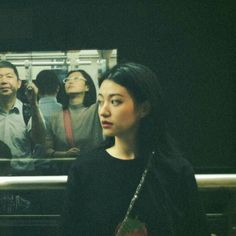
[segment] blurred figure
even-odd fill
[[[11,158],[12,156],[10,148],[7,146],[9,145],[7,145],[2,141],[0,139],[0,158]]]
[[[45,126],[38,106],[37,99],[37,90],[36,86],[32,83],[28,83],[26,87],[26,94],[31,110],[31,119],[29,122],[25,120],[24,113],[24,106],[22,102],[16,98],[17,92],[21,85],[21,81],[19,78],[18,71],[14,65],[7,61],[0,61],[0,131],[0,140],[7,144],[11,150],[14,160],[10,163],[14,171],[30,171],[34,170],[34,166],[32,162],[26,159],[32,157],[33,144],[43,144],[45,136]],[[20,160],[16,160],[17,158],[21,158]]]
[[[21,196],[15,191],[14,192],[10,191],[0,191],[0,214],[13,214],[26,212],[30,207],[31,204],[29,200],[26,199]],[[8,159],[12,158],[11,151],[10,149],[4,142],[0,141],[0,176],[7,176],[11,175],[11,170],[10,161],[8,160],[1,160],[1,158]]]
[[[67,98],[63,106],[63,111],[54,114],[48,125],[46,140],[47,155],[51,157],[76,157],[80,151],[84,150],[88,147],[95,146],[103,140],[102,131],[97,112],[96,95],[96,90],[92,79],[86,71],[82,70],[70,71],[64,80],[65,88],[65,93],[67,94]]]
[[[49,117],[55,112],[62,110],[62,105],[58,102],[57,101],[57,95],[60,89],[60,82],[56,74],[53,70],[43,70],[39,72],[39,73],[36,77],[35,83],[38,89],[39,101],[39,107],[44,117],[46,124],[47,124]]]
[[[8,160],[1,160],[2,159],[10,159],[12,156],[10,148],[5,143],[0,140],[0,171],[0,176],[5,176],[9,174],[10,172],[10,161]]]

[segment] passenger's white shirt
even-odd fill
[[[23,116],[23,105],[21,101],[17,99],[15,104],[13,108],[7,113],[3,111],[0,106],[0,140],[7,144],[11,150],[13,158],[31,158],[31,146],[30,137],[31,123],[31,119],[26,126]],[[33,170],[33,163],[26,159],[27,160],[16,161],[12,161],[11,164],[12,168],[19,170]]]

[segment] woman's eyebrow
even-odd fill
[[[118,96],[123,97],[123,95],[118,93],[112,93],[114,94],[109,94],[109,98],[110,97]]]
[[[110,97],[118,96],[123,97],[123,95],[118,93],[111,93],[113,94],[108,94],[109,98]],[[100,93],[99,92],[98,96],[102,96],[102,97],[104,96]]]

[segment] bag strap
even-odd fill
[[[147,174],[149,171],[151,166],[152,160],[153,158],[154,160],[155,153],[156,152],[152,151],[149,157],[149,159],[146,167],[143,172],[139,183],[131,200],[124,218],[120,225],[120,226],[115,236],[119,236],[124,235],[123,232],[125,229],[126,225],[128,222],[130,214],[134,206],[134,205],[138,198],[141,190],[144,184],[144,182],[146,178]]]
[[[71,115],[69,110],[63,110],[63,114],[64,124],[65,132],[67,141],[70,147],[74,147],[75,146],[72,127],[72,122]]]

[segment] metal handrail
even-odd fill
[[[63,158],[65,157],[55,158],[12,158],[0,157],[0,163],[3,162],[9,162],[9,163],[13,161],[13,162],[16,161],[27,161],[31,162],[46,161],[64,162],[68,162],[76,160],[76,158],[74,157],[67,157]]]
[[[68,65],[72,64],[68,61],[34,61],[30,64],[32,64],[32,66],[56,66],[64,65]],[[92,63],[92,61],[88,60],[84,61],[86,60],[81,61],[81,60],[76,63],[79,65],[91,65]],[[16,66],[25,66],[24,62],[14,62],[13,64]]]
[[[212,189],[227,188],[231,189],[232,188],[236,189],[236,174],[196,174],[195,177],[197,181],[198,186],[200,189],[203,188]]]
[[[14,176],[0,177],[0,190],[64,190],[66,186],[67,178],[65,174],[60,176]],[[199,189],[236,189],[236,174],[197,174],[195,175]]]
[[[14,176],[0,177],[0,190],[57,190],[64,189],[66,184],[67,178],[68,177],[64,175],[62,176]]]

